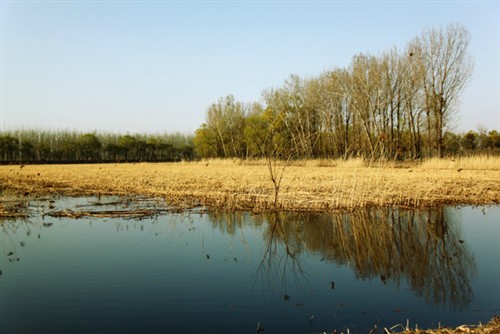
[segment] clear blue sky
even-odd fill
[[[444,27],[450,23],[462,23],[472,35],[470,51],[475,60],[474,74],[463,95],[455,130],[477,129],[479,124],[500,131],[500,1],[411,1],[350,2],[346,1],[240,1],[1,1],[1,124],[3,129],[34,128],[67,130],[153,133],[176,132],[191,133],[203,123],[207,107],[221,96],[232,94],[239,100],[245,102],[260,101],[262,90],[280,86],[291,73],[306,77],[319,75],[324,70],[348,66],[354,55],[363,52],[378,55],[394,46],[402,49],[412,39],[430,27]]]

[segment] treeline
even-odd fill
[[[316,77],[304,78],[293,75],[281,87],[265,90],[262,94],[263,102],[247,103],[237,102],[232,95],[220,99],[208,108],[205,122],[195,133],[194,141],[196,153],[202,157],[258,157],[274,155],[282,157],[307,158],[332,158],[356,156],[393,159],[418,158],[454,154],[484,146],[481,142],[475,146],[447,131],[453,123],[461,93],[473,71],[473,61],[468,52],[470,38],[467,30],[461,25],[453,24],[443,29],[431,29],[409,42],[403,51],[394,48],[378,56],[363,54],[355,55],[348,67],[327,71]],[[497,134],[491,132],[491,138],[496,138]]]
[[[484,128],[480,128],[478,132],[471,130],[463,134],[457,134],[450,132],[446,132],[444,137],[445,149],[445,154],[449,156],[454,156],[473,155],[478,154],[487,155],[491,154],[496,155],[500,154],[500,132],[494,130],[488,131]]]
[[[192,136],[180,134],[146,135],[142,134],[126,135],[103,133],[86,133],[63,131],[20,130],[0,133],[0,163],[71,163],[104,162],[131,162],[146,161],[150,162],[190,160],[194,158]]]
[[[56,131],[21,130],[0,133],[0,163],[80,163],[103,162],[168,162],[200,158],[204,156],[196,153],[192,136],[179,134],[149,135],[141,134],[131,135],[87,133]],[[472,130],[461,134],[446,132],[444,138],[445,155],[458,156],[480,154],[500,154],[500,132],[495,130],[487,131],[484,127],[477,132]],[[249,127],[242,132],[243,137],[254,135]],[[224,148],[234,150],[233,146]],[[197,151],[201,148],[196,146]]]

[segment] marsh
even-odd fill
[[[0,328],[2,333],[104,332],[109,333],[163,332],[196,333],[200,331],[217,333],[254,332],[258,327],[268,332],[307,333],[349,329],[351,333],[366,333],[376,325],[379,329],[409,322],[422,328],[486,322],[500,312],[498,283],[500,246],[498,242],[500,210],[498,206],[476,207],[437,207],[429,209],[409,210],[382,208],[366,208],[338,214],[282,213],[253,214],[244,212],[223,213],[191,212],[175,213],[162,211],[155,215],[139,217],[135,216],[88,215],[81,218],[58,217],[48,212],[119,212],[144,208],[115,197],[60,197],[53,202],[33,201],[28,204],[29,217],[5,220],[1,223]]]

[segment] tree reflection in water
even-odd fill
[[[270,288],[273,282],[278,281],[281,283],[283,290],[283,297],[285,301],[290,299],[287,293],[287,278],[290,274],[297,288],[302,288],[302,282],[306,281],[306,275],[300,263],[299,256],[302,252],[303,248],[296,244],[300,242],[300,233],[291,233],[290,227],[296,226],[294,218],[296,217],[284,212],[274,212],[266,214],[253,214],[241,212],[216,212],[209,214],[210,220],[215,228],[224,233],[235,235],[238,231],[248,226],[259,227],[263,229],[263,240],[265,245],[262,257],[256,270],[255,276],[256,282],[260,278],[262,285],[267,284]],[[247,243],[246,238],[242,235],[243,244]]]
[[[473,295],[471,280],[477,273],[474,258],[462,240],[459,222],[453,221],[444,207],[419,210],[408,210],[388,208],[365,208],[342,214],[273,213],[251,216],[243,214],[218,214],[212,216],[213,225],[224,231],[233,233],[251,218],[252,224],[265,226],[266,248],[258,272],[264,280],[275,280],[278,276],[286,285],[286,273],[292,273],[296,283],[305,278],[305,274],[300,264],[300,254],[305,251],[320,253],[325,260],[350,266],[359,278],[378,278],[384,283],[391,283],[398,287],[402,281],[407,281],[411,289],[420,297],[424,297],[427,303],[450,305],[453,309],[461,309],[471,302]]]
[[[25,247],[27,239],[34,238],[41,239],[41,232],[42,228],[49,228],[53,225],[49,223],[35,223],[26,217],[22,219],[16,219],[0,220],[0,248],[1,252],[0,256],[5,256],[8,262],[19,262],[21,259],[19,253],[19,248]]]
[[[287,292],[287,273],[290,273],[294,279],[294,282],[297,288],[301,288],[301,282],[306,280],[306,276],[299,259],[300,249],[297,245],[300,240],[300,233],[290,234],[287,227],[293,226],[293,223],[289,225],[287,220],[288,216],[286,213],[275,212],[267,216],[268,223],[268,227],[264,237],[266,247],[261,261],[256,274],[256,278],[260,277],[262,281],[270,283],[278,279],[281,281],[283,289],[283,298],[287,302],[290,298]]]
[[[306,282],[306,275],[300,262],[301,254],[308,252],[320,254],[327,261],[350,266],[359,278],[375,278],[398,287],[404,281],[419,296],[425,298],[427,303],[447,304],[456,309],[461,309],[471,302],[473,295],[471,281],[477,272],[473,256],[462,239],[460,222],[452,220],[452,211],[442,207],[419,210],[407,210],[388,208],[364,208],[347,213],[317,214],[275,212],[259,215],[247,213],[212,213],[209,217],[214,227],[231,236],[250,226],[258,227],[264,231],[265,248],[256,275],[269,284],[277,280],[281,281],[284,290],[283,295],[286,301],[287,278],[292,277],[296,286],[303,288],[302,283]],[[3,254],[10,262],[19,261],[18,250],[33,238],[39,239],[43,229],[50,228],[51,222],[18,219],[18,220],[0,222],[0,246]],[[134,220],[116,220],[116,231],[143,228],[143,222]],[[181,215],[170,216],[168,227],[173,228],[184,221]],[[153,224],[155,236],[163,232],[155,229],[164,226],[157,221]],[[243,244],[247,242],[242,235]]]

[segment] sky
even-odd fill
[[[377,56],[394,47],[403,50],[408,42],[430,28],[444,28],[451,23],[460,23],[468,29],[471,35],[470,53],[474,59],[474,74],[462,94],[453,131],[460,132],[482,128],[500,130],[500,1],[216,1],[18,1],[0,0],[0,130],[31,129],[93,131],[127,133],[180,133],[191,134],[204,122],[207,108],[221,97],[231,94],[240,102],[262,101],[262,92],[267,89],[280,87],[292,73],[307,79],[336,68],[347,68],[355,54],[368,53]]]

